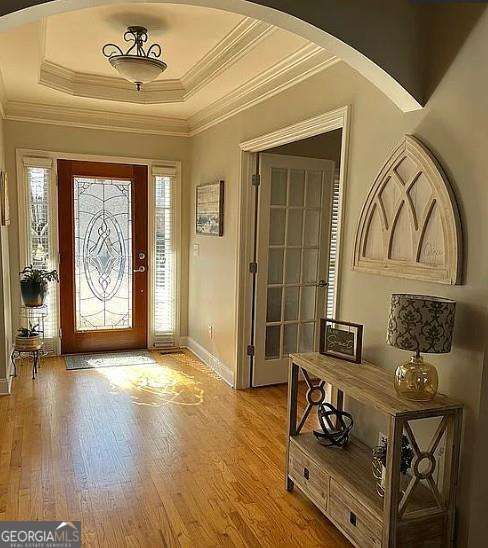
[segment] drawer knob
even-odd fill
[[[349,520],[352,525],[355,526],[357,525],[357,516],[352,512],[350,512]]]
[[[303,474],[306,480],[307,479],[308,481],[309,477],[309,472],[308,468],[304,468]]]

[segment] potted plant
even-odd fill
[[[386,473],[386,464],[388,444],[387,438],[383,437],[378,445],[372,449],[372,455],[373,453],[372,466],[373,475],[377,482],[377,491],[380,496],[384,496],[384,485]],[[406,436],[402,434],[401,460],[400,463],[400,471],[404,476],[410,468],[414,454],[413,450]]]
[[[48,271],[35,268],[32,264],[24,268],[20,275],[21,277],[20,282],[22,298],[26,307],[38,307],[43,305],[49,282],[55,281],[59,281],[58,275],[56,270]]]
[[[18,334],[15,341],[15,349],[21,351],[32,351],[39,350],[42,346],[42,341],[41,334],[39,330],[39,325],[37,324],[27,328],[23,327],[18,330]]]

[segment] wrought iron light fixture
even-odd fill
[[[102,49],[103,54],[108,58],[110,63],[118,72],[125,79],[136,84],[137,91],[140,91],[142,85],[154,81],[167,67],[166,63],[161,59],[161,48],[159,44],[153,44],[145,51],[144,46],[148,39],[147,28],[140,26],[129,26],[124,35],[125,42],[133,42],[125,54],[117,44],[108,43]]]

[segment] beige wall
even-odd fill
[[[188,190],[190,174],[190,165],[189,161],[190,143],[186,138],[151,135],[142,135],[126,132],[117,132],[21,122],[4,121],[6,164],[10,179],[10,197],[12,216],[10,231],[11,244],[10,255],[12,282],[11,286],[13,326],[17,323],[17,307],[20,300],[20,288],[17,282],[19,269],[23,265],[19,264],[17,203],[16,172],[16,149],[21,148],[37,149],[56,152],[139,158],[147,159],[178,160],[182,161],[182,205],[180,213],[182,223],[182,247],[184,251],[182,255],[181,292],[182,296],[181,317],[182,333],[187,334],[187,296],[188,264],[187,260],[189,216],[188,207]]]
[[[470,545],[474,546],[484,522],[477,514],[480,507],[469,503],[480,500],[488,482],[487,475],[480,470],[488,455],[486,436],[477,427],[481,402],[486,413],[487,373],[483,374],[487,320],[487,296],[488,250],[483,239],[487,233],[488,205],[488,186],[485,180],[488,169],[488,142],[486,101],[487,73],[480,69],[486,59],[486,37],[488,33],[488,18],[485,14],[442,79],[426,108],[419,112],[404,114],[360,76],[341,63],[289,90],[195,137],[192,149],[192,186],[218,178],[226,180],[225,232],[223,238],[197,238],[192,227],[189,244],[200,243],[199,256],[190,255],[189,310],[189,335],[233,369],[236,340],[234,327],[238,245],[237,230],[240,142],[344,105],[352,106],[347,192],[345,207],[340,317],[365,324],[365,357],[389,369],[407,357],[405,353],[385,345],[385,333],[390,295],[394,292],[426,293],[454,298],[458,303],[454,347],[449,355],[435,357],[440,377],[440,390],[466,403],[466,423],[461,472],[461,545],[465,545],[468,522],[472,524]],[[353,272],[351,268],[355,231],[362,204],[377,172],[393,147],[405,133],[415,134],[430,148],[446,169],[458,198],[464,226],[466,263],[465,285],[452,287]],[[373,441],[377,433],[367,429],[359,417],[358,427],[364,436]],[[214,325],[214,337],[210,340],[207,329],[208,324]]]
[[[285,155],[290,155],[302,157],[326,159],[333,160],[337,168],[339,167],[341,158],[342,130],[339,129],[315,136],[290,143],[266,150],[266,153]]]

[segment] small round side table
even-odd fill
[[[41,338],[40,344],[34,348],[30,349],[23,348],[15,343],[11,355],[11,361],[13,368],[13,377],[17,377],[17,369],[15,360],[24,356],[29,356],[32,360],[32,378],[35,379],[41,363],[41,358],[45,353],[43,348],[44,344],[45,320],[48,315],[48,309],[46,305],[35,307],[27,307],[25,305],[20,306],[19,317],[21,327],[31,328],[37,325]]]
[[[32,358],[32,379],[35,379],[37,374],[40,363],[40,359],[42,352],[42,345],[40,348],[33,350],[22,350],[14,346],[11,355],[11,360],[13,367],[13,372],[12,376],[15,377],[17,376],[17,369],[15,360],[22,357],[26,355]]]

